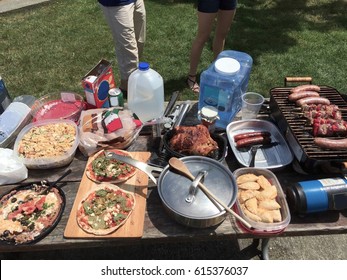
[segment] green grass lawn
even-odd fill
[[[284,85],[284,76],[310,76],[316,84],[332,86],[342,93],[347,93],[346,73],[347,65],[347,18],[345,14],[347,7],[347,1],[343,0],[279,0],[275,1],[265,0],[240,0],[234,23],[224,48],[246,52],[254,59],[248,90],[260,92],[267,97],[271,88]],[[112,61],[115,77],[118,84],[119,78],[112,38],[97,1],[79,0],[60,0],[0,15],[0,74],[3,78],[12,97],[24,94],[29,94],[38,97],[53,91],[70,90],[83,94],[81,78],[102,58]],[[164,77],[166,100],[174,90],[182,91],[181,99],[198,99],[185,87],[185,79],[188,71],[190,46],[195,34],[197,26],[195,0],[146,0],[147,18],[147,40],[143,59]],[[211,42],[208,42],[203,52],[199,69],[200,74],[212,61]]]

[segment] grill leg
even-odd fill
[[[270,238],[262,238],[261,248],[262,254],[262,259],[265,260],[269,260],[269,253],[268,255],[269,244]]]
[[[270,238],[262,238],[261,241],[261,256],[260,256],[262,260],[269,260],[269,256],[268,252],[269,248],[269,244]],[[253,247],[257,248],[260,242],[260,239],[256,238],[254,238],[252,244]]]

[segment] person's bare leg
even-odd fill
[[[217,23],[215,35],[213,43],[213,47],[214,59],[216,59],[220,52],[224,50],[225,40],[228,35],[233,20],[235,15],[236,10],[219,10],[217,16]]]
[[[198,66],[203,48],[210,35],[213,25],[213,21],[217,13],[204,13],[198,12],[198,31],[196,37],[193,42],[190,55],[190,67],[187,82],[188,85],[194,92],[199,93],[199,87],[196,81],[196,75]]]

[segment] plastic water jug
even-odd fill
[[[241,108],[242,104],[241,95],[247,91],[248,83],[253,62],[253,59],[247,54],[242,52],[230,50],[227,50],[220,53],[216,60],[204,71],[202,73],[200,79],[200,91],[198,107],[199,111],[205,106],[212,106],[217,108],[219,118],[216,122],[215,126],[224,129],[232,120]]]
[[[164,112],[164,86],[163,79],[160,74],[155,71],[156,70],[151,69],[149,63],[145,62],[140,62],[138,69],[133,72],[129,77],[128,84],[128,107],[132,112],[136,114],[143,123],[154,119],[161,118]]]

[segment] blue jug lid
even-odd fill
[[[139,64],[139,68],[138,66],[139,70],[145,71],[143,70],[147,70],[151,67],[149,67],[149,63],[145,62],[140,62]]]
[[[228,75],[233,75],[237,73],[240,69],[240,63],[236,60],[232,58],[226,57],[222,57],[224,58],[217,59],[217,60],[215,63],[215,71],[221,74]]]

